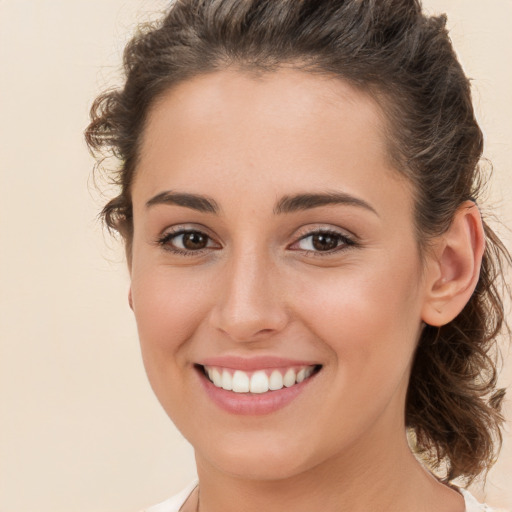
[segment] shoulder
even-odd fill
[[[482,504],[468,491],[464,489],[459,489],[465,500],[466,506],[466,512],[508,512],[503,509],[498,509],[492,508],[486,504]]]
[[[178,512],[197,485],[197,481],[196,480],[180,492],[167,500],[163,502],[143,510],[140,512]]]

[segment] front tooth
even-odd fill
[[[294,385],[296,381],[296,372],[291,368],[289,369],[288,369],[284,376],[283,381],[284,386],[286,387],[290,387]]]
[[[232,377],[229,371],[225,370],[223,370],[222,375],[221,387],[225,390],[229,391],[233,389],[232,381]]]
[[[279,390],[283,388],[283,377],[281,373],[277,370],[274,370],[271,375],[270,377],[269,384],[269,389],[272,390]]]
[[[249,392],[250,384],[248,375],[244,372],[238,370],[234,372],[232,380],[232,391],[239,393]]]
[[[269,389],[269,379],[264,371],[256,371],[252,376],[250,380],[250,393],[266,393]]]
[[[211,373],[211,377],[210,377],[216,387],[221,387],[222,385],[222,377],[220,373],[217,369],[213,369]]]
[[[303,381],[305,379],[306,375],[306,371],[303,367],[297,374],[296,378],[296,382],[299,383]]]

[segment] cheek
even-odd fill
[[[131,286],[134,312],[137,324],[143,362],[151,386],[156,396],[170,417],[179,418],[190,409],[187,400],[187,384],[190,378],[190,361],[187,356],[187,343],[195,333],[207,310],[204,306],[204,279],[194,278],[184,272],[174,272],[168,267],[139,267],[135,264],[132,268],[132,281]]]
[[[389,382],[392,387],[408,368],[416,345],[420,323],[420,305],[417,267],[409,262],[408,266],[385,264],[365,266],[364,270],[355,268],[342,270],[337,274],[332,273],[325,278],[303,281],[293,294],[300,299],[296,308],[302,312],[301,317],[307,320],[309,329],[330,348],[339,367],[345,370],[338,375],[347,383],[356,380],[374,389],[381,387],[383,382]]]
[[[358,434],[377,422],[387,410],[398,422],[402,418],[409,378],[410,366],[416,345],[418,326],[414,319],[414,301],[407,301],[402,293],[404,286],[396,283],[392,293],[389,288],[390,282],[372,274],[359,277],[355,274],[338,283],[332,282],[327,292],[310,287],[310,301],[302,306],[309,310],[309,328],[319,340],[331,350],[330,363],[325,368],[331,379],[331,393],[323,405],[323,414],[330,420],[325,423],[334,426],[332,439],[348,439],[354,439]]]
[[[180,346],[190,338],[205,315],[208,308],[203,299],[208,295],[205,291],[205,280],[201,278],[200,273],[188,270],[172,271],[169,267],[152,268],[145,271],[134,266],[132,272],[132,282],[131,286],[134,312],[136,319],[143,356],[154,353],[155,357],[173,353],[179,350]]]

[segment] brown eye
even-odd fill
[[[302,238],[295,244],[295,248],[312,253],[321,253],[336,252],[347,247],[355,245],[354,241],[341,233],[326,231],[317,231],[319,232],[314,232]]]
[[[340,241],[338,236],[334,236],[330,234],[318,234],[312,236],[312,245],[316,250],[321,251],[328,251],[336,248]]]
[[[183,248],[190,250],[198,250],[206,248],[208,244],[208,237],[202,233],[192,231],[194,232],[189,232],[181,234]],[[180,236],[177,237],[179,240]]]
[[[197,253],[205,249],[216,249],[221,248],[206,234],[197,230],[179,230],[181,231],[168,233],[157,241],[165,250],[182,254],[191,254],[195,252]]]

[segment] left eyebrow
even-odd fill
[[[277,202],[274,208],[274,214],[279,214],[296,212],[329,205],[346,205],[360,207],[372,212],[376,215],[379,216],[376,210],[369,204],[365,201],[349,194],[341,192],[328,192],[324,193],[307,193],[290,196],[284,196]]]
[[[181,193],[169,191],[166,191],[158,194],[146,202],[146,208],[147,208],[160,204],[170,204],[184,207],[206,213],[219,214],[220,209],[216,202],[211,198],[202,195],[187,193]]]

